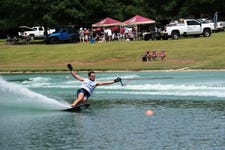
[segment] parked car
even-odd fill
[[[29,32],[34,32],[35,30],[27,26],[20,26],[18,30],[18,35],[19,37],[24,39],[27,35],[30,35],[26,33]]]
[[[202,19],[204,23],[209,23],[212,30],[212,31],[216,32],[220,31],[224,31],[225,29],[225,21],[217,21],[216,26],[215,28],[215,24],[213,20],[207,19]]]
[[[164,39],[168,39],[170,36],[173,39],[177,39],[181,36],[190,36],[190,35],[194,36],[198,36],[203,35],[204,37],[208,37],[210,36],[212,31],[210,26],[209,24],[205,24],[199,21],[200,20],[192,19],[185,19],[178,22],[173,22],[166,26],[165,27],[163,31],[161,33],[162,38]]]
[[[32,41],[33,40],[36,38],[46,38],[45,32],[45,28],[42,26],[36,26],[31,28],[26,26],[22,26],[18,27],[24,29],[18,33],[21,38],[25,38],[29,35]],[[47,34],[51,34],[51,33],[55,32],[55,29],[53,29],[47,28]]]
[[[79,34],[73,26],[63,26],[65,27],[60,27],[56,28],[56,32],[53,33],[48,35],[47,40],[46,38],[46,43],[49,44],[54,44],[64,42],[78,42],[79,40]]]

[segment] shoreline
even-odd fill
[[[96,72],[195,72],[199,71],[200,72],[215,71],[219,71],[223,72],[224,71],[225,73],[225,69],[192,69],[182,68],[180,69],[175,69],[159,70],[93,70]],[[56,71],[45,70],[43,71],[5,71],[1,72],[0,70],[0,75],[3,74],[37,74],[44,73],[42,74],[53,73],[68,73],[70,72],[66,70]],[[88,72],[89,70],[84,71],[74,70],[77,72]]]

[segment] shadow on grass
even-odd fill
[[[32,40],[28,42],[23,39],[20,39],[20,40],[16,42],[12,42],[8,43],[4,40],[2,40],[0,41],[0,45],[32,45],[36,44],[34,45],[39,44],[43,44],[52,45],[59,44],[63,44],[72,43],[70,42],[65,41],[61,41],[59,42],[54,44],[46,43],[46,40],[44,39],[38,39]],[[74,42],[74,44],[78,43],[80,42]]]

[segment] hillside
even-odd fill
[[[208,38],[201,37],[197,38],[190,37],[177,40],[144,41],[140,41],[120,42],[116,41],[108,43],[97,43],[91,44],[71,43],[51,45],[42,44],[39,42],[34,42],[28,45],[5,45],[5,41],[0,41],[0,72],[17,71],[38,71],[36,72],[45,71],[62,71],[67,70],[66,66],[68,62],[74,65],[76,70],[98,70],[102,71],[109,70],[154,70],[177,69],[185,68],[192,69],[225,69],[225,32],[221,32],[219,33],[214,33]],[[162,49],[166,50],[167,58],[163,61],[160,60],[147,62],[142,62],[141,58],[145,53],[147,49],[150,50],[155,49],[158,53]]]

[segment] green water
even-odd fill
[[[220,150],[225,149],[225,79],[225,72],[121,72],[119,73],[97,73],[97,80],[104,81],[108,81],[120,76],[126,85],[122,86],[118,83],[111,85],[98,87],[88,101],[92,105],[88,109],[81,113],[68,113],[61,110],[69,107],[76,95],[76,91],[80,86],[80,82],[76,81],[70,74],[37,74],[3,75],[0,78],[0,149],[6,150],[17,149],[41,149],[91,149],[123,149],[128,150],[145,149],[170,149],[174,150],[189,149],[198,149],[207,150],[216,149]],[[155,113],[151,116],[145,115],[146,110],[151,110]],[[80,75],[87,77],[86,73],[80,73]]]

